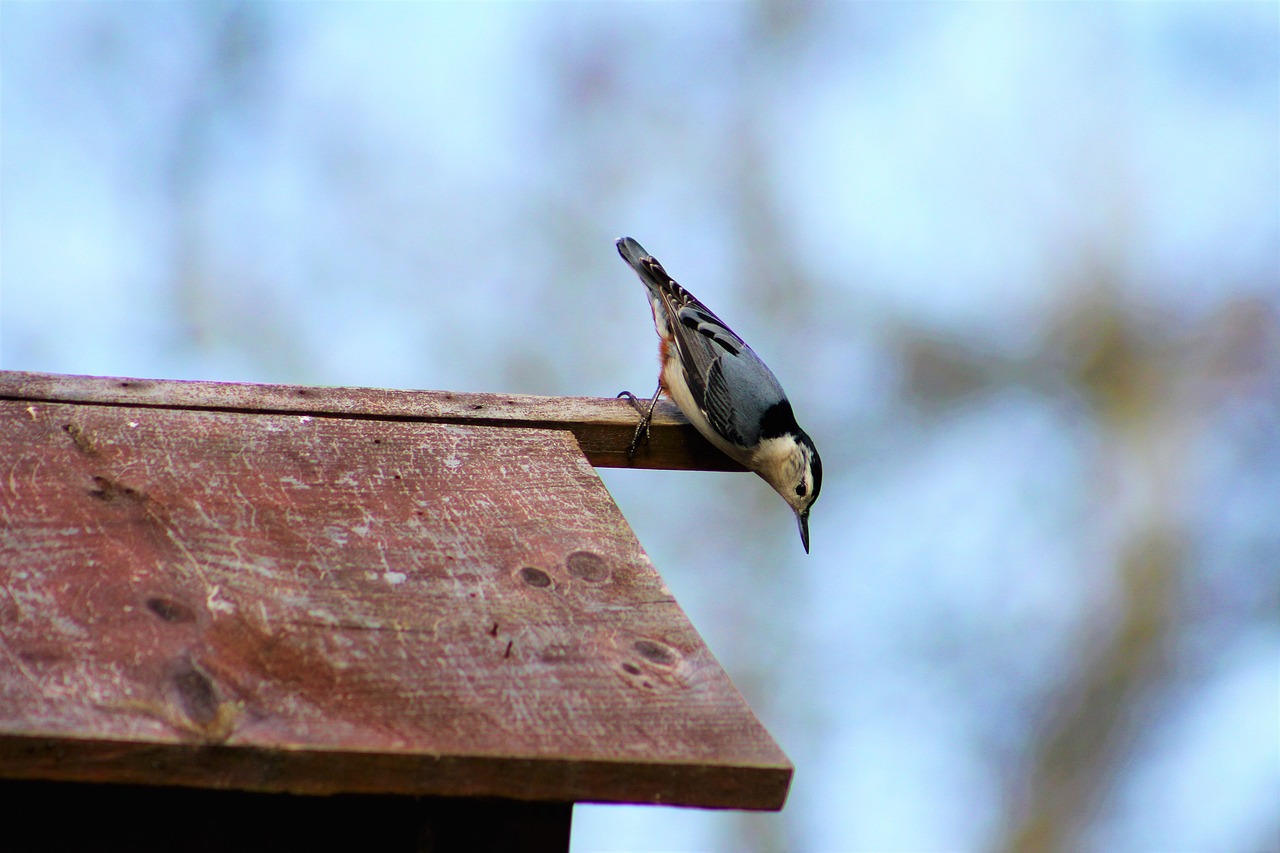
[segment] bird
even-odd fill
[[[809,553],[809,513],[822,487],[822,462],[812,439],[798,424],[789,399],[773,373],[740,336],[668,274],[661,264],[631,237],[622,237],[615,242],[620,256],[631,266],[647,289],[655,327],[659,338],[660,370],[658,387],[646,408],[629,390],[617,395],[628,398],[642,415],[628,453],[631,458],[642,435],[646,437],[654,409],[663,392],[667,393],[693,425],[714,446],[761,477],[780,494],[795,513],[805,553]]]

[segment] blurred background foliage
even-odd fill
[[[0,367],[66,373],[605,396],[653,387],[654,337],[641,287],[614,253],[612,239],[632,235],[757,348],[781,378],[823,454],[827,480],[813,516],[814,556],[803,556],[790,515],[763,483],[733,475],[606,471],[600,473],[698,628],[798,767],[788,807],[776,816],[598,805],[575,810],[575,850],[1280,850],[1280,8],[1274,3],[1054,4],[511,4],[55,3],[0,4]]]

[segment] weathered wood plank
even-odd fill
[[[372,419],[38,402],[25,398],[0,404],[0,777],[179,785],[317,794],[378,793],[499,797],[526,800],[645,802],[756,809],[781,808],[792,770],[672,598],[568,431]]]
[[[0,399],[249,412],[336,415],[374,419],[571,430],[589,461],[598,467],[723,471],[746,470],[708,443],[688,422],[673,403],[664,399],[655,411],[649,443],[641,445],[630,460],[627,454],[639,417],[630,403],[614,398],[562,397],[354,388],[120,378],[0,371]]]

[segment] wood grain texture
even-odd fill
[[[500,797],[544,801],[642,802],[774,810],[784,803],[792,769],[690,625],[567,430],[367,418],[21,400],[0,402],[0,777],[172,785],[316,794],[373,793]]]
[[[632,459],[627,454],[640,416],[629,402],[614,398],[562,397],[357,388],[344,388],[100,377],[0,371],[0,399],[267,413],[335,415],[373,419],[568,430],[573,433],[587,459],[597,467],[722,471],[746,470],[706,441],[670,401],[663,399],[655,411],[649,441],[640,445]]]

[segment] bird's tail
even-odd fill
[[[643,270],[643,260],[652,260],[652,258],[637,241],[629,237],[622,237],[616,241],[616,246],[622,258],[639,273]]]
[[[663,291],[668,290],[673,282],[659,262],[652,256],[633,238],[624,237],[617,240],[616,244],[619,254],[635,271],[655,299],[661,301]]]

